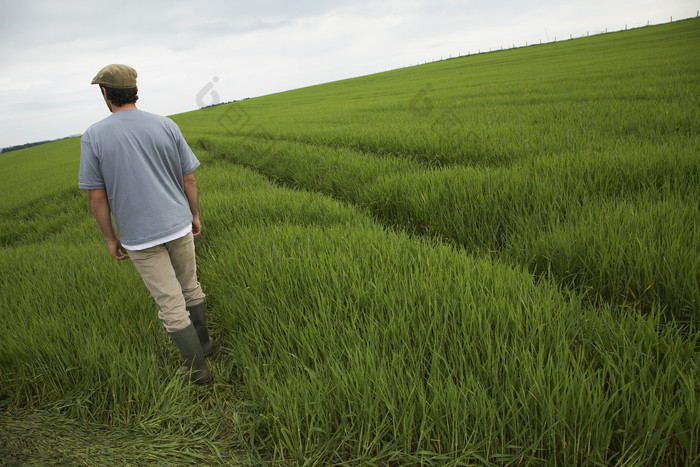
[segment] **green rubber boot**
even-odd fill
[[[207,326],[206,309],[206,301],[203,301],[199,304],[186,307],[190,314],[190,318],[198,336],[205,357],[212,355],[214,350],[213,340],[209,335]]]
[[[198,384],[206,384],[212,380],[211,372],[206,363],[198,336],[194,326],[191,324],[184,329],[168,333],[175,345],[179,350],[185,362],[184,373],[186,381],[190,381]]]

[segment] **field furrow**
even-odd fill
[[[453,242],[471,252],[488,255],[523,266],[540,275],[547,274],[580,292],[587,291],[592,299],[649,309],[662,308],[668,316],[690,323],[698,319],[693,310],[700,309],[700,293],[695,274],[699,259],[687,251],[700,251],[700,237],[692,226],[700,224],[700,184],[700,160],[676,147],[661,149],[642,146],[633,151],[616,148],[608,153],[543,157],[506,168],[453,168],[429,169],[421,164],[390,156],[378,157],[348,149],[333,149],[302,143],[226,137],[202,137],[196,144],[216,157],[252,168],[285,185],[319,192],[365,209],[388,226]]]

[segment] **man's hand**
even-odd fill
[[[88,192],[88,198],[91,209],[105,240],[107,244],[110,255],[117,260],[122,260],[128,258],[127,252],[121,244],[120,240],[115,234],[112,224],[111,215],[107,194],[105,189],[90,189]]]
[[[184,176],[183,179],[185,195],[186,195],[193,218],[192,223],[192,233],[194,238],[200,236],[201,232],[201,223],[199,218],[198,195],[196,180],[193,172],[189,174]]]
[[[110,255],[117,260],[123,260],[129,258],[127,251],[121,244],[120,239],[116,239],[108,242],[107,243]]]
[[[192,225],[192,233],[194,238],[200,236],[202,228],[201,229],[201,224],[200,220],[198,216],[194,217],[193,216]]]

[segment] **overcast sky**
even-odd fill
[[[108,2],[97,0],[0,0],[0,147],[79,134],[91,124],[110,114],[91,79],[104,64],[126,63],[138,71],[139,109],[170,116],[221,101],[237,100],[413,65],[427,61],[515,45],[523,45],[590,34],[661,23],[696,16],[700,0],[536,0],[532,1],[442,0],[202,0],[151,0]]]

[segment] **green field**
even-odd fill
[[[156,316],[157,309],[132,265],[109,258],[78,182],[79,139],[75,138],[0,155],[6,190],[0,204],[0,301],[0,463],[279,465],[697,465],[700,461],[700,52],[700,20],[694,19],[605,35],[458,58],[256,98],[173,116],[203,165],[197,170],[204,234],[197,244],[199,277],[211,306],[211,322],[219,350],[211,362],[217,383],[207,388],[187,386],[178,379],[179,356]]]

